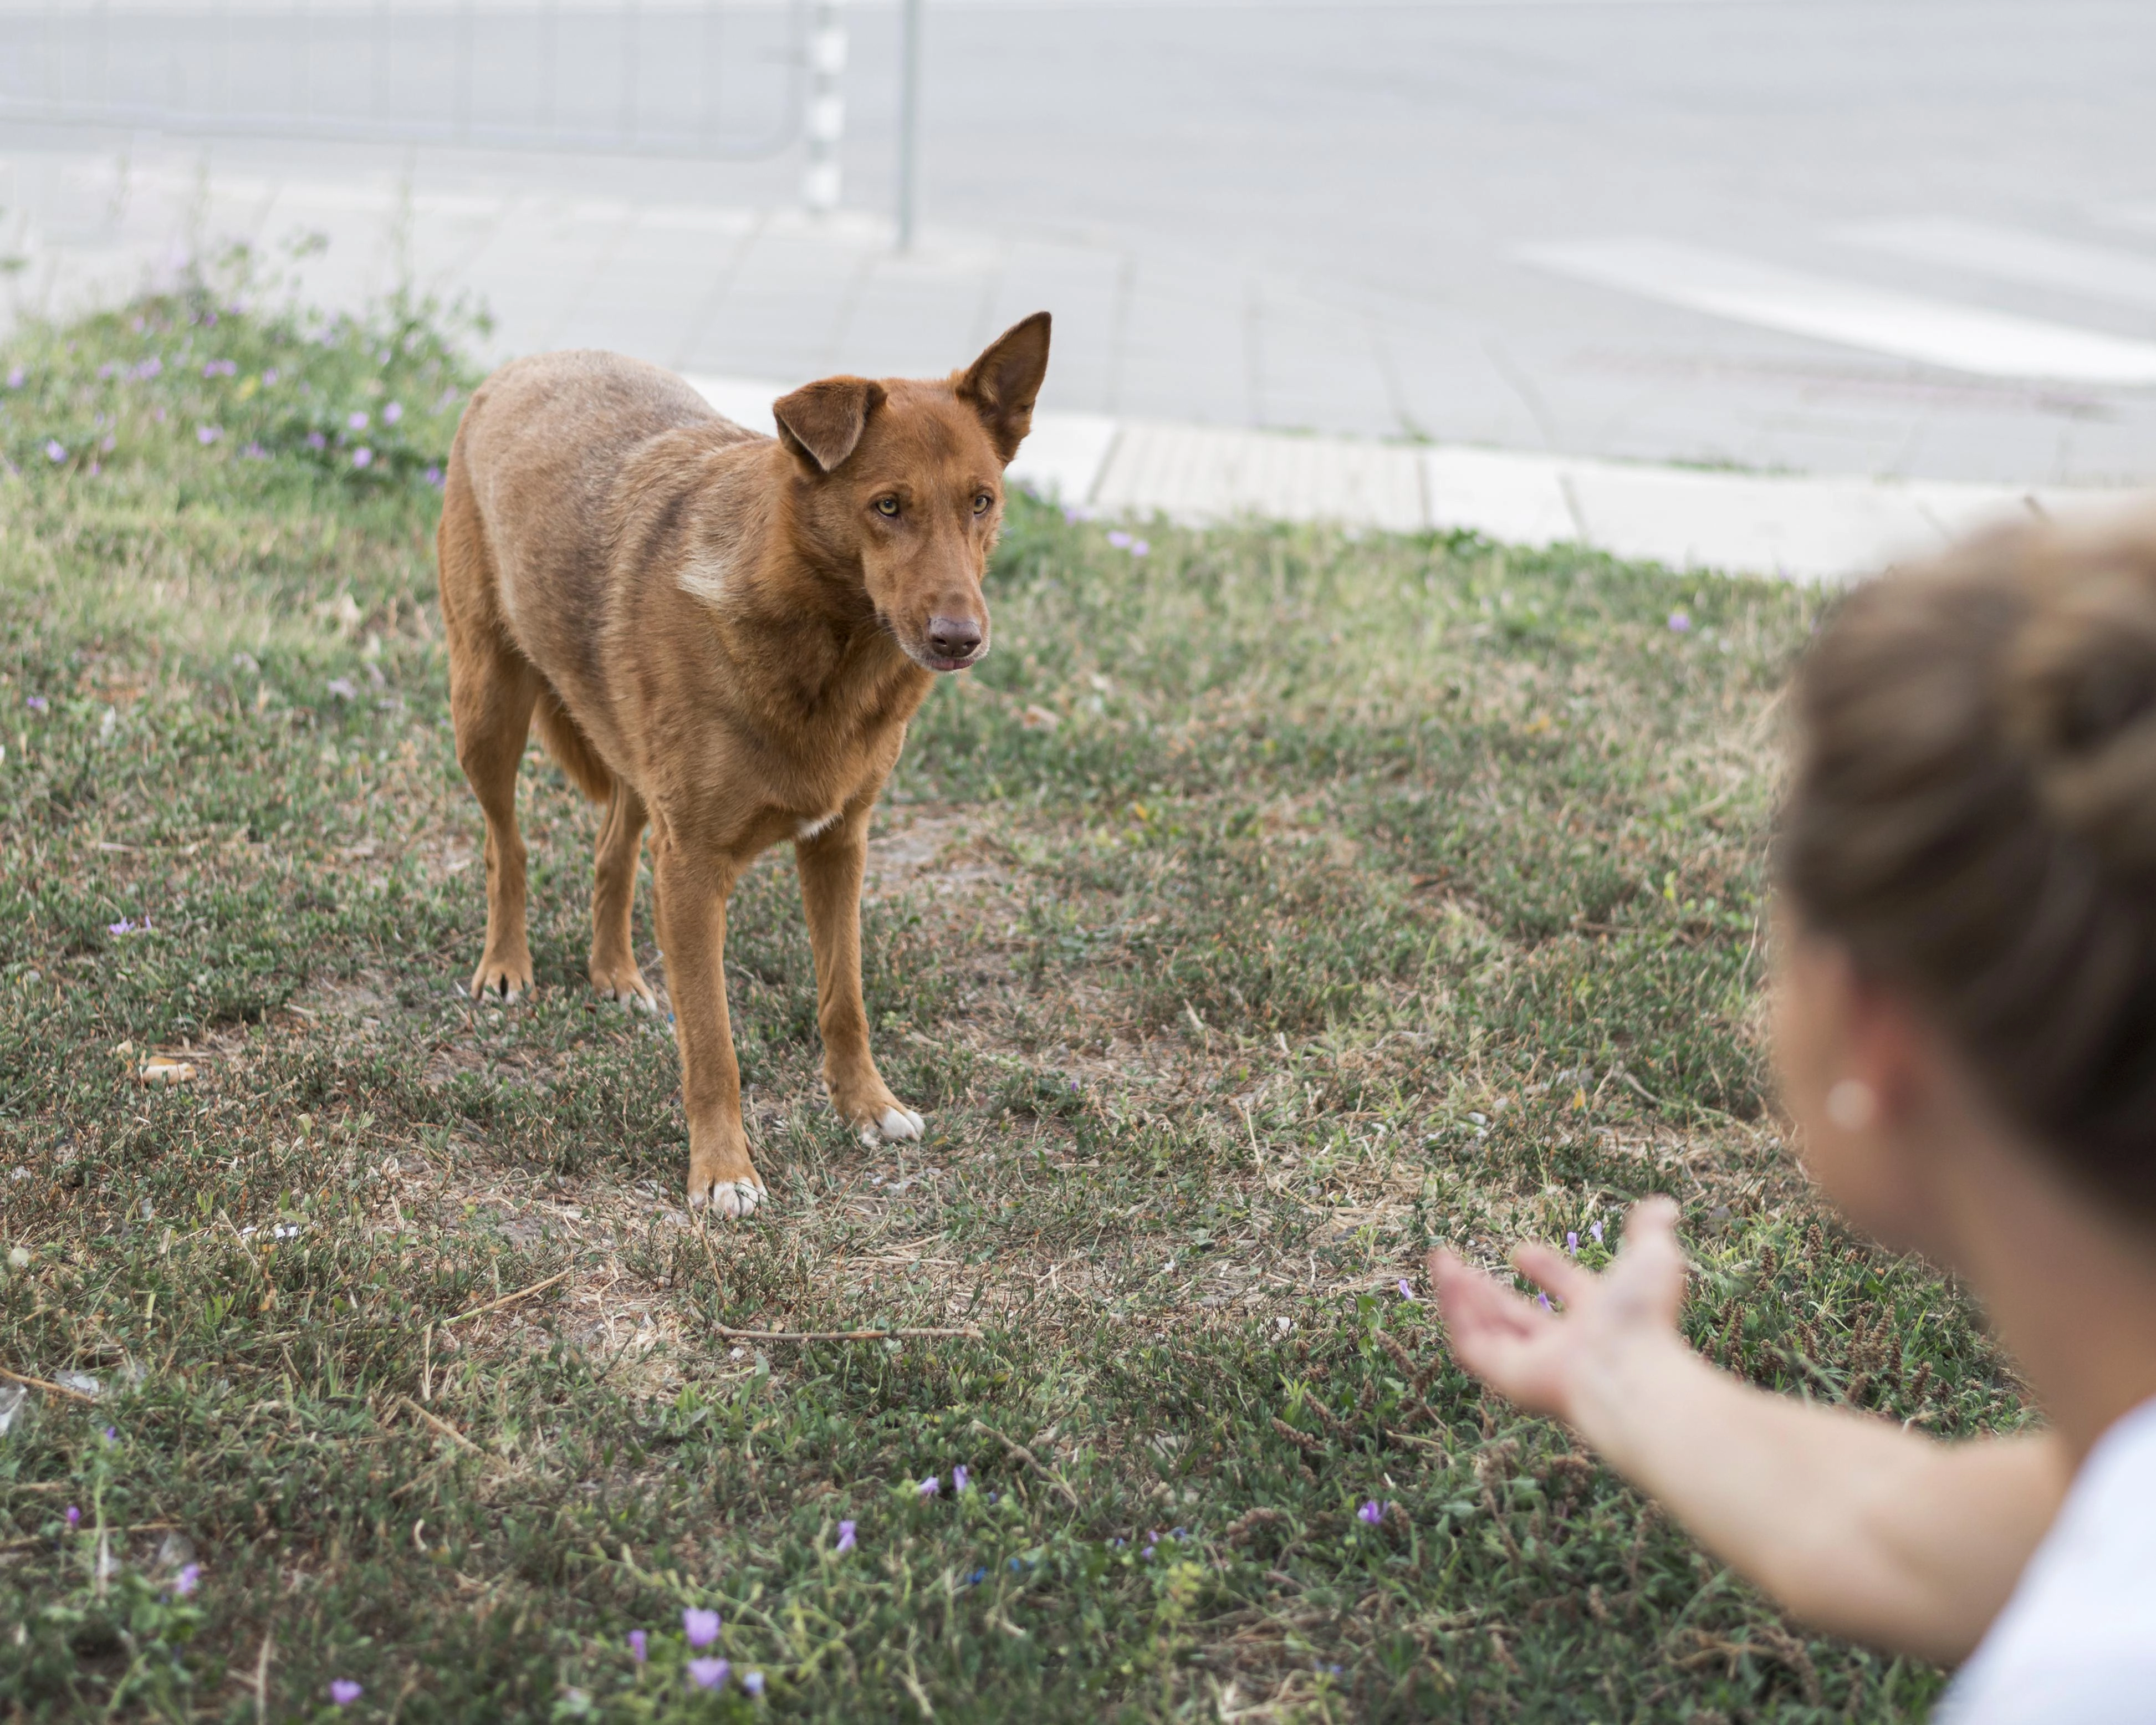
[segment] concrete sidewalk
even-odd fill
[[[1534,546],[1569,542],[1668,565],[1815,580],[1846,580],[1928,550],[1984,519],[2099,504],[2123,492],[1943,480],[1793,477],[1505,449],[1502,427],[1440,443],[1304,431],[1322,403],[1279,392],[1288,376],[1353,394],[1356,353],[1374,351],[1342,314],[1286,316],[1281,295],[1250,299],[1229,275],[1163,273],[1103,248],[930,231],[916,254],[895,255],[886,226],[870,218],[536,192],[356,169],[346,151],[295,151],[283,163],[150,151],[124,160],[80,151],[0,153],[0,247],[26,259],[4,290],[15,315],[58,315],[120,298],[243,241],[306,304],[357,311],[399,286],[484,300],[495,320],[483,358],[557,347],[604,346],[690,374],[732,417],[768,427],[768,403],[793,384],[834,372],[932,376],[969,357],[1005,325],[1045,304],[1057,311],[1056,359],[1019,476],[1068,504],[1134,520],[1321,519],[1387,531],[1473,529],[1496,541]],[[1263,351],[1272,388],[1241,424],[1204,424],[1208,354]],[[1429,340],[1441,332],[1425,314],[1412,321]]]
[[[2124,506],[2145,494],[2092,488],[2019,488],[1968,483],[1755,475],[1433,444],[1391,444],[1043,412],[1010,474],[1038,494],[1111,517],[1203,524],[1243,516],[1289,521],[1322,521],[1389,531],[1472,530],[1496,542],[1537,547],[1566,542],[1669,567],[1820,582],[1854,580],[1938,548],[1974,527],[2031,514],[2062,515]],[[771,403],[793,385],[693,375],[689,379],[722,413],[768,433]]]

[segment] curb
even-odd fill
[[[1407,532],[1472,531],[1496,542],[1537,548],[1565,542],[1666,567],[1831,583],[1860,579],[1901,560],[1928,554],[1978,527],[2022,516],[2082,514],[2148,501],[2154,493],[2123,488],[2040,487],[1851,476],[1758,475],[1440,444],[1414,445],[1042,412],[1009,475],[1043,496],[1107,516],[1203,525],[1243,517]],[[771,430],[770,403],[792,385],[695,375],[686,380],[721,413],[752,429]]]

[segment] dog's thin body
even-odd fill
[[[1044,314],[1014,327],[967,372],[937,383],[825,379],[777,403],[780,438],[758,437],[719,417],[677,377],[615,355],[567,352],[511,362],[474,394],[451,453],[438,546],[459,756],[487,819],[488,934],[472,989],[512,999],[532,984],[525,922],[525,851],[515,816],[516,776],[531,725],[579,787],[608,806],[596,854],[590,978],[604,995],[654,1005],[631,950],[630,917],[641,835],[651,829],[656,918],[680,1053],[690,1141],[690,1200],[744,1213],[763,1192],[744,1137],[722,967],[726,898],[744,869],[773,844],[793,842],[815,959],[826,1081],[841,1117],[865,1133],[917,1137],[922,1124],[885,1086],[870,1051],[860,975],[859,904],[870,813],[936,673],[977,663],[988,642],[979,580],[1000,522],[1000,474],[1025,432],[1047,354]]]

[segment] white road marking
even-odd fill
[[[1917,261],[1965,270],[1998,279],[2053,288],[2138,306],[2156,308],[2156,256],[2089,245],[2002,226],[1946,217],[1933,217],[1861,224],[1838,231],[1836,239]]]
[[[1781,269],[1704,248],[1645,238],[1527,247],[1518,255],[1543,267],[1595,283],[1728,319],[1979,375],[2126,385],[2156,384],[2156,343]]]

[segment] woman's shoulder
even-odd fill
[[[1957,1679],[1938,1716],[1940,1725],[2027,1725],[2070,1719],[2080,1725],[2127,1725],[2156,1717],[2156,1399],[2122,1417],[2103,1436],[2079,1469],[2056,1522],[2030,1562],[2008,1605]]]

